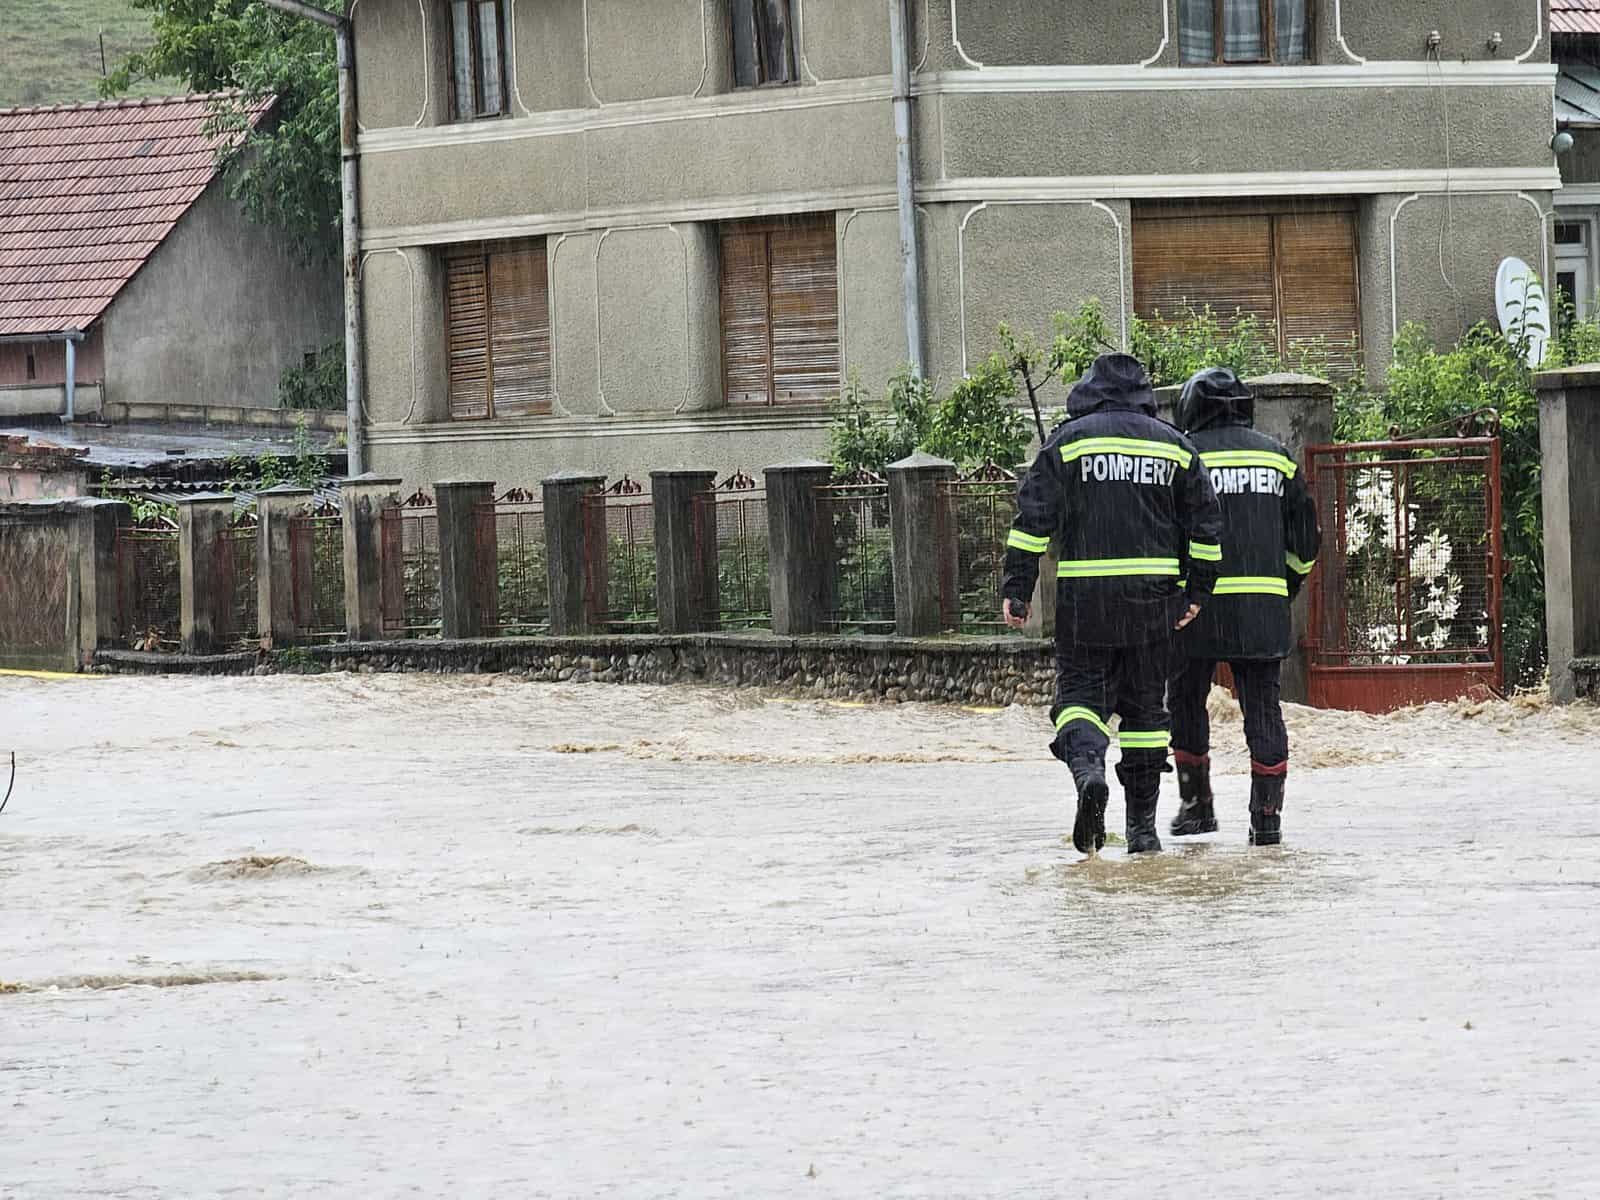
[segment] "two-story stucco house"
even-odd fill
[[[824,449],[827,401],[853,371],[873,390],[909,355],[902,266],[889,0],[360,0],[356,5],[371,464],[411,480],[471,476],[523,484],[561,466],[632,472],[683,463],[752,468]],[[950,381],[991,347],[997,322],[1046,331],[1050,313],[1098,296],[1120,329],[1131,315],[1203,304],[1258,313],[1286,344],[1320,336],[1381,372],[1400,323],[1421,320],[1443,341],[1492,312],[1495,267],[1513,253],[1549,274],[1554,161],[1548,0],[1071,0],[906,0],[918,347],[929,373]]]

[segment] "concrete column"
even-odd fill
[[[592,518],[585,512],[584,497],[605,491],[606,477],[568,470],[542,480],[551,634],[561,636],[603,631],[605,612],[605,550],[603,525],[596,531]]]
[[[802,461],[767,467],[764,471],[768,508],[769,560],[773,632],[781,636],[811,634],[825,629],[834,587],[834,565],[827,549],[827,534],[817,502],[816,489],[829,483],[833,470],[826,462]]]
[[[303,511],[315,494],[310,490],[286,484],[256,493],[258,550],[257,556],[258,627],[264,648],[292,645],[296,638],[294,595],[295,570],[291,558],[290,521]],[[301,563],[300,578],[309,578],[309,565]]]
[[[707,602],[714,607],[718,589],[718,564],[714,509],[696,498],[714,489],[717,474],[709,470],[659,470],[651,472],[651,498],[654,516],[658,632],[665,634],[694,632],[713,627]]]
[[[352,642],[380,640],[384,634],[383,593],[385,573],[389,568],[384,559],[383,525],[384,513],[399,506],[400,479],[381,477],[369,473],[347,479],[341,485],[344,583],[347,635]]]
[[[177,500],[180,598],[180,626],[182,650],[190,654],[214,654],[224,641],[229,626],[231,603],[231,560],[226,568],[221,567],[218,551],[218,538],[228,527],[234,512],[234,497],[221,493],[197,493]]]
[[[445,639],[474,638],[491,634],[497,621],[498,580],[496,574],[497,550],[493,517],[484,518],[485,509],[492,513],[494,486],[493,481],[448,481],[435,484],[438,519],[442,635]]]
[[[131,507],[123,501],[83,498],[76,501],[79,512],[80,645],[85,658],[98,646],[124,646],[117,592],[116,532],[119,525],[132,524]]]
[[[930,636],[941,632],[944,626],[940,592],[941,576],[948,573],[948,556],[940,534],[953,543],[956,536],[953,521],[941,521],[939,508],[947,499],[940,486],[956,478],[955,464],[919,451],[887,467],[890,508],[894,599],[897,635],[908,637]]]
[[[1600,365],[1584,365],[1565,370],[1540,373],[1533,378],[1538,395],[1547,625],[1551,698],[1560,704],[1572,703],[1580,694],[1580,675],[1574,661],[1600,656],[1600,588],[1597,584],[1597,566],[1600,562],[1600,425]]]

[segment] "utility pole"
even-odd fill
[[[365,433],[365,386],[362,301],[360,286],[360,226],[355,69],[352,28],[348,18],[296,0],[260,0],[269,7],[334,29],[338,71],[344,300],[348,474],[353,476],[366,472]]]

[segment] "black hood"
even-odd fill
[[[1182,387],[1175,414],[1177,427],[1189,434],[1212,426],[1231,424],[1249,426],[1253,424],[1253,397],[1249,390],[1238,378],[1233,370],[1226,368],[1208,368],[1195,373]]]
[[[1067,407],[1070,417],[1075,418],[1104,409],[1135,410],[1155,417],[1156,406],[1150,381],[1144,367],[1132,355],[1113,353],[1099,356],[1073,386],[1068,396]]]

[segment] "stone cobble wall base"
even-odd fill
[[[1572,670],[1577,698],[1600,701],[1600,658],[1594,657],[1572,659]]]
[[[945,640],[862,637],[800,637],[703,634],[397,641],[302,647],[273,652],[194,656],[101,650],[94,659],[95,670],[108,673],[266,674],[335,671],[362,672],[510,673],[537,681],[654,684],[691,683],[768,688],[824,698],[994,705],[1050,703],[1054,679],[1053,654],[1049,642],[1018,638]]]

